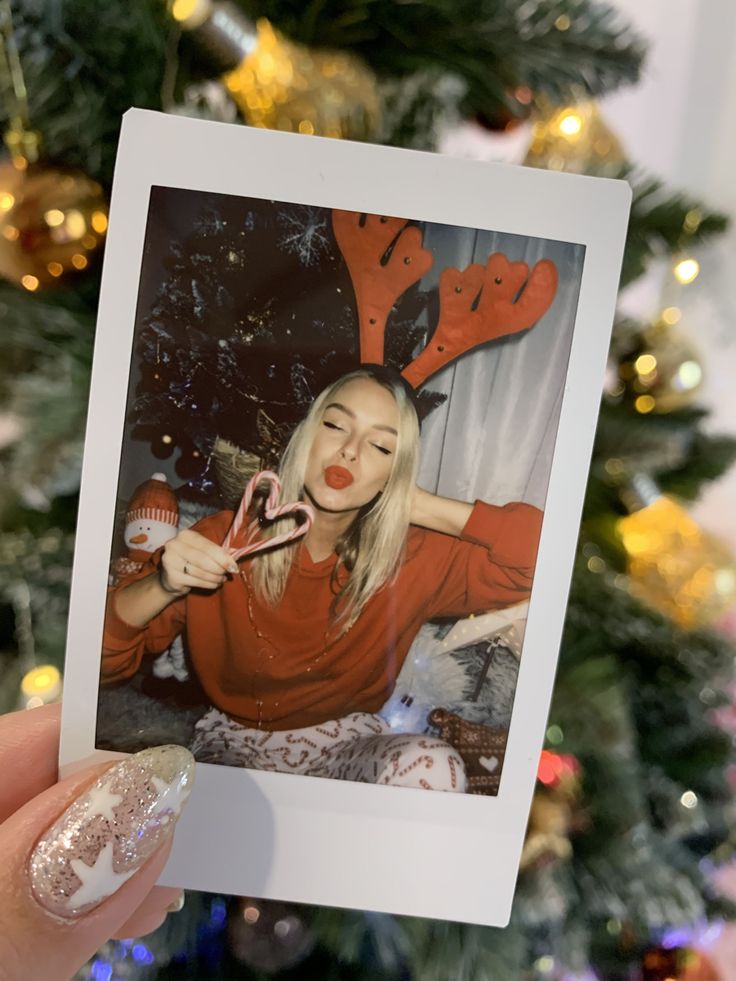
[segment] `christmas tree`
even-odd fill
[[[635,190],[621,286],[641,276],[654,257],[676,256],[683,282],[694,270],[681,263],[700,242],[726,228],[724,216],[636,171],[590,101],[639,78],[645,45],[607,4],[588,0],[484,0],[474,3],[240,3],[220,10],[231,30],[219,33],[196,12],[206,4],[144,0],[100,6],[87,0],[38,1],[2,6],[4,125],[11,158],[0,166],[0,311],[4,334],[0,421],[0,711],[54,696],[63,655],[76,507],[106,208],[121,115],[130,105],[433,150],[444,128],[463,118],[500,130],[531,116],[535,123],[527,163],[621,177]],[[722,474],[736,455],[735,441],[706,434],[698,402],[699,363],[670,306],[655,323],[617,322],[589,481],[556,687],[511,925],[502,930],[197,894],[160,931],[142,941],[110,943],[81,977],[436,979],[560,978],[573,973],[613,978],[677,976],[675,929],[691,931],[735,911],[712,887],[708,870],[731,858],[730,736],[715,724],[730,678],[734,646],[712,627],[734,598],[734,561],[686,512],[706,482]],[[221,455],[241,450],[270,465],[304,405],[355,356],[356,320],[347,273],[340,264],[325,212],[304,207],[258,207],[213,194],[198,200],[195,250],[185,236],[169,255],[139,341],[140,379],[133,379],[129,426],[155,457],[172,459],[192,506],[224,488],[216,467],[215,430]],[[310,270],[311,289],[287,305],[243,274],[244,240],[256,228],[282,270]],[[396,305],[388,361],[405,364],[417,338],[415,324],[431,299],[414,288]],[[309,98],[272,90],[259,68],[258,50],[311,68]],[[329,351],[282,356],[291,317],[297,315],[329,337]],[[215,399],[200,366],[214,351],[223,381]],[[339,77],[346,109],[336,118],[325,96]],[[246,374],[259,379],[257,391],[242,390],[234,381]],[[258,41],[254,56],[245,57],[236,37]],[[191,427],[193,404],[208,426]],[[331,292],[315,288],[323,272]]]

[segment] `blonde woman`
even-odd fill
[[[377,783],[459,791],[466,789],[462,762],[453,747],[427,735],[395,735],[376,713],[387,700],[413,640],[423,623],[437,617],[483,612],[517,603],[529,595],[541,523],[541,511],[527,504],[470,504],[433,495],[416,487],[420,427],[407,384],[389,369],[363,366],[322,391],[291,438],[280,467],[284,501],[302,499],[310,503],[316,517],[306,537],[236,563],[220,545],[232,521],[232,512],[218,512],[172,538],[147,566],[112,590],[108,603],[102,667],[103,681],[113,682],[133,676],[145,655],[158,655],[184,629],[192,664],[213,707],[197,725],[192,750],[200,761]]]

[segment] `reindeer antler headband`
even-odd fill
[[[552,304],[557,288],[557,268],[550,259],[537,262],[530,273],[526,262],[510,262],[503,253],[492,253],[484,266],[475,262],[462,271],[448,267],[441,272],[439,283],[440,314],[438,324],[428,345],[400,374],[416,390],[443,367],[468,351],[485,343],[528,328],[538,321]],[[333,226],[337,242],[348,266],[355,293],[359,320],[361,363],[384,364],[384,333],[389,314],[398,297],[421,278],[433,265],[433,254],[422,245],[422,232],[415,226],[407,227],[409,220],[333,209]]]

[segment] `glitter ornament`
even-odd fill
[[[692,404],[702,385],[703,373],[699,354],[687,337],[677,328],[661,320],[642,332],[633,336],[630,345],[620,358],[618,366],[619,385],[617,391],[640,413],[665,414],[683,409]]]
[[[176,0],[172,7],[172,15],[185,31],[190,32],[200,48],[222,75],[222,81],[248,124],[264,128],[341,138],[368,140],[378,135],[380,124],[379,100],[375,75],[359,58],[347,52],[314,50],[288,40],[263,17],[254,23],[232,3],[209,0]]]
[[[108,207],[101,186],[81,172],[44,163],[29,164],[23,157],[0,162],[0,276],[32,292],[58,282],[89,267],[104,240],[108,221]]]
[[[619,140],[606,124],[595,102],[583,99],[573,105],[563,106],[542,105],[532,131],[532,140],[524,164],[547,169],[577,173],[593,171],[598,174],[612,173],[617,171],[625,161],[625,155]]]
[[[579,761],[572,754],[559,754],[545,749],[541,755],[537,776],[538,782],[533,798],[520,865],[521,870],[538,869],[556,862],[570,860],[572,853],[571,834],[581,829],[583,822],[580,811],[580,800],[582,793],[582,773]]]
[[[629,588],[633,595],[671,619],[685,630],[712,625],[736,603],[736,558],[726,546],[713,536],[706,533],[673,498],[662,494],[652,480],[639,474],[621,494],[632,513],[618,520],[617,529],[628,557]]]
[[[229,937],[232,954],[240,962],[257,971],[276,972],[291,968],[302,962],[311,952],[315,945],[315,938],[308,923],[307,908],[281,902],[258,900],[245,898],[239,901],[237,909],[229,918]]]

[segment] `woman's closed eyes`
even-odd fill
[[[343,432],[346,431],[344,427],[330,420],[324,419],[323,424],[326,428]],[[375,449],[385,455],[390,455],[393,453],[391,449],[381,444],[373,442],[369,444]]]

